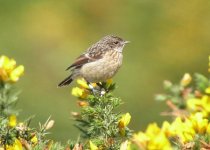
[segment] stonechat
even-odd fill
[[[124,47],[126,43],[129,43],[129,41],[126,41],[119,37],[117,36],[109,35],[104,37],[96,43],[94,44],[86,50],[86,52],[81,55],[76,59],[74,63],[69,66],[66,70],[71,70],[71,74],[58,85],[60,87],[69,85],[75,78],[81,77],[85,79],[88,82],[96,83],[105,81],[113,77],[122,65],[123,56],[122,52]]]

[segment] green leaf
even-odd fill
[[[194,77],[195,75],[195,79],[196,89],[202,92],[205,92],[205,89],[210,85],[209,82],[208,78],[201,74],[197,73],[195,73]]]
[[[167,96],[164,94],[158,94],[155,96],[155,100],[159,101],[163,101],[167,100]]]

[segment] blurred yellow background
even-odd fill
[[[132,42],[124,48],[124,59],[123,66],[113,80],[119,85],[115,92],[115,95],[121,97],[125,103],[119,110],[123,112],[130,112],[132,116],[130,127],[136,131],[145,128],[147,123],[154,122],[160,122],[167,117],[160,117],[160,112],[166,109],[165,104],[154,101],[154,95],[162,91],[162,83],[164,79],[169,79],[177,83],[185,72],[193,73],[198,72],[207,74],[208,57],[210,50],[210,0],[192,0],[188,1],[180,0],[121,0],[105,1],[91,0],[24,0],[20,1],[14,0],[0,0],[0,53],[16,59],[19,64],[23,64],[26,70],[24,75],[16,86],[22,90],[17,107],[22,110],[18,119],[23,120],[32,115],[36,116],[32,123],[32,127],[38,127],[38,121],[43,122],[51,115],[56,122],[50,137],[55,140],[64,141],[68,139],[77,139],[79,132],[73,125],[74,121],[71,118],[70,112],[79,110],[76,103],[76,98],[71,96],[70,91],[73,85],[66,88],[57,88],[57,84],[67,76],[69,72],[65,72],[66,67],[72,63],[74,59],[91,45],[102,37],[108,34],[112,34],[117,35]]]

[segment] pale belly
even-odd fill
[[[80,71],[80,75],[88,81],[91,82],[99,82],[106,81],[108,79],[112,78],[116,73],[120,67],[122,63],[122,54],[121,54],[115,58],[106,58],[106,57],[97,61],[85,64],[81,69]]]

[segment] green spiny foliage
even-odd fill
[[[11,84],[7,83],[0,82],[0,116],[8,117],[9,116],[13,114],[17,115],[18,113],[18,112],[15,108],[15,106],[17,102],[19,93],[21,92],[19,91],[17,91]]]
[[[88,104],[87,106],[83,107],[81,107],[81,111],[80,115],[75,117],[76,122],[78,122],[74,125],[83,133],[82,136],[85,139],[91,140],[94,143],[100,148],[103,149],[112,149],[114,150],[119,149],[120,145],[131,133],[131,131],[126,127],[124,136],[120,133],[119,122],[121,115],[122,117],[121,113],[116,113],[116,109],[122,104],[122,100],[118,97],[114,97],[111,91],[115,90],[115,85],[113,84],[108,85],[105,83],[100,83],[96,92],[91,90],[89,95],[88,96],[85,100]]]
[[[195,79],[196,89],[202,92],[203,93],[205,93],[206,88],[207,88],[210,86],[210,82],[208,78],[203,75],[199,73],[195,73],[194,78],[195,76]]]
[[[195,97],[195,92],[198,92],[201,94],[205,93],[206,87],[207,89],[210,85],[210,82],[208,78],[201,74],[197,73],[195,73],[194,76],[194,86],[188,86],[192,84],[190,83],[186,84],[188,85],[183,85],[181,81],[185,79],[182,79],[179,84],[173,84],[172,82],[165,80],[167,81],[164,81],[163,85],[165,92],[164,94],[160,94],[156,95],[155,99],[159,101],[165,101],[169,100],[170,101],[181,109],[185,109],[187,99]]]
[[[1,144],[4,145],[9,145],[13,144],[17,135],[17,130],[14,130],[16,129],[12,127],[8,127],[8,120],[4,118],[0,118],[0,136]]]

